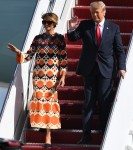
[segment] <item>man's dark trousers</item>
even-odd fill
[[[98,100],[100,115],[99,113],[100,125],[101,130],[105,131],[105,128],[107,121],[110,110],[110,100],[109,98],[110,92],[112,88],[112,78],[106,78],[102,76],[99,70],[99,69],[97,62],[93,69],[89,75],[84,77],[84,81],[85,87],[84,85],[85,99],[83,111],[83,131],[84,135],[86,135],[90,134],[92,126],[92,120],[94,111],[95,103],[96,105],[96,100]]]

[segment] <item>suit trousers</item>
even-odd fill
[[[104,131],[106,126],[107,121],[110,110],[110,101],[109,96],[112,88],[113,82],[112,83],[112,78],[106,78],[101,75],[99,68],[97,63],[96,63],[93,69],[89,75],[84,77],[84,88],[85,98],[83,110],[83,133],[88,135],[89,134],[91,133],[92,126],[92,122],[94,110],[96,102],[97,101],[98,101],[99,115],[100,125],[99,123],[100,129]]]

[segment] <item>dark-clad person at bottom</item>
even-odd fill
[[[77,68],[76,73],[83,76],[84,80],[84,90],[85,96],[83,112],[83,135],[78,144],[83,144],[88,143],[91,139],[91,127],[94,109],[96,101],[97,99],[100,110],[99,118],[100,120],[100,127],[104,134],[106,125],[110,110],[109,103],[109,95],[111,91],[113,83],[113,78],[118,75],[124,78],[126,71],[126,67],[125,60],[126,58],[121,38],[119,26],[109,21],[105,18],[106,8],[105,4],[101,1],[97,1],[90,3],[90,11],[92,18],[87,20],[82,20],[79,24],[77,15],[69,20],[69,28],[67,32],[68,39],[71,41],[75,41],[81,39],[82,41],[82,50]]]
[[[52,13],[47,13],[42,15],[42,24],[45,30],[45,32],[41,34],[35,36],[33,40],[29,50],[25,53],[20,51],[18,48],[13,45],[9,43],[8,46],[9,49],[16,53],[17,57],[17,62],[20,63],[24,63],[32,59],[35,54],[35,60],[33,72],[33,95],[30,101],[30,110],[29,108],[30,121],[31,127],[33,127],[41,129],[46,129],[46,135],[44,138],[44,146],[47,147],[51,146],[51,130],[54,129],[60,129],[61,127],[60,116],[60,106],[58,100],[58,92],[57,90],[58,86],[62,86],[62,88],[65,84],[65,79],[67,68],[67,59],[66,46],[65,39],[63,35],[55,32],[55,28],[58,23],[58,17],[56,14]]]

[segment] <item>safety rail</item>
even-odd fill
[[[110,115],[109,120],[107,125],[107,129],[105,133],[101,147],[101,150],[124,150],[128,150],[132,147],[131,146],[133,147],[133,143],[131,135],[133,135],[132,130],[133,132],[133,94],[132,90],[133,86],[133,71],[132,67],[133,61],[133,33],[132,31],[131,37],[128,48],[127,56],[126,61],[126,65],[127,71],[125,77],[120,79],[120,81],[116,95],[112,109],[110,113]]]

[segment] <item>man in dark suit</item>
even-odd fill
[[[119,26],[105,19],[106,9],[105,4],[101,1],[97,1],[90,4],[90,11],[92,18],[91,20],[84,20],[78,23],[78,17],[73,17],[69,22],[69,29],[67,34],[70,41],[75,41],[81,39],[83,44],[82,49],[81,55],[79,61],[76,73],[84,77],[84,86],[85,98],[83,112],[83,135],[78,143],[83,144],[87,143],[91,138],[91,125],[93,114],[93,112],[96,100],[98,100],[99,105],[100,109],[100,126],[102,131],[104,131],[108,117],[110,109],[109,104],[109,95],[111,91],[112,87],[112,83],[113,77],[116,77],[117,73],[124,78],[126,70],[125,59],[125,53],[123,48],[122,39],[121,39]]]

